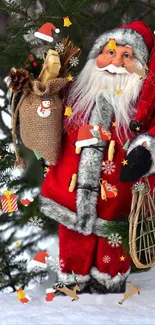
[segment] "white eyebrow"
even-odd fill
[[[132,49],[133,48],[129,45],[125,45],[125,47],[128,47]]]

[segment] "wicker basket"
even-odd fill
[[[143,269],[144,268],[149,268],[155,265],[155,205],[152,198],[150,194],[150,189],[149,184],[147,178],[145,183],[137,183],[132,187],[132,196],[131,211],[129,217],[129,244],[130,254],[133,261],[137,268]],[[138,189],[138,184],[140,185]]]
[[[37,152],[41,157],[47,160],[54,165],[56,164],[59,151],[60,147],[62,130],[62,103],[59,94],[60,89],[66,85],[67,79],[57,78],[51,80],[47,83],[46,87],[42,85],[40,81],[34,81],[33,87],[31,91],[24,93],[14,113],[14,108],[12,108],[12,118],[13,122],[12,131],[15,150],[16,156],[16,165],[21,165],[21,159],[19,156],[16,143],[16,123],[18,114],[19,112],[20,130],[20,134],[23,142],[25,146],[32,150]],[[42,97],[46,94],[50,96],[50,101],[53,107],[55,108],[52,112],[47,118],[43,118],[39,116],[37,112],[37,107],[42,103]]]

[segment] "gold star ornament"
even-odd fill
[[[124,165],[122,166],[128,165],[128,160],[123,159],[122,164]]]
[[[20,242],[18,240],[16,243],[17,248],[18,247],[20,246]]]
[[[114,122],[112,122],[112,126],[115,127],[116,127],[117,124],[116,121]]]
[[[120,258],[120,261],[125,261],[125,256],[122,255]]]
[[[72,75],[68,75],[67,78],[68,81],[73,81],[73,79],[74,79]]]
[[[137,126],[136,129],[137,132],[140,131],[140,127]]]
[[[51,170],[50,169],[49,167],[45,167],[44,171],[47,173]]]
[[[117,95],[121,95],[122,94],[122,90],[116,90],[115,93]]]

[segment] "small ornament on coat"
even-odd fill
[[[49,42],[53,42],[53,38],[52,36],[54,30],[55,33],[59,33],[60,31],[60,29],[56,28],[54,24],[48,22],[44,24],[38,29],[38,31],[34,33],[34,36],[45,41]]]
[[[112,234],[108,236],[108,241],[109,245],[113,247],[113,248],[118,247],[122,244],[122,237],[117,233],[112,233]]]
[[[129,147],[130,141],[130,139],[128,139],[125,144],[124,143],[123,149],[127,151]]]
[[[102,164],[102,169],[104,173],[104,174],[108,174],[109,175],[115,172],[116,166],[114,162],[106,160],[107,161],[103,161]]]
[[[73,114],[72,109],[70,106],[66,106],[65,108],[65,112],[64,115],[67,116],[71,116]]]
[[[52,301],[53,301],[53,300],[55,297],[55,291],[57,291],[53,288],[50,288],[46,289],[46,291],[47,295],[45,299],[47,300],[45,301],[49,301],[47,302]]]
[[[17,195],[12,192],[13,191],[6,191],[8,190],[4,191],[4,196],[0,196],[0,201],[2,201],[2,209],[4,213],[9,213],[18,211],[17,199]]]
[[[68,16],[64,17],[63,16],[64,21],[64,25],[62,26],[66,27],[70,27],[68,26],[72,25],[72,23],[69,18]]]
[[[28,295],[25,294],[22,288],[21,288],[17,290],[16,289],[18,299],[20,302],[24,304],[24,303],[28,303],[31,299]]]
[[[111,140],[108,148],[108,159],[109,161],[113,161],[115,149],[115,140]]]
[[[51,111],[53,108],[51,107],[50,96],[48,95],[43,95],[42,102],[42,104],[37,108],[37,112],[39,116],[44,118],[48,117],[51,113]]]
[[[114,122],[112,122],[112,126],[115,127],[116,127],[117,124],[116,121]]]
[[[109,184],[106,180],[104,180],[101,178],[100,177],[99,183],[101,187],[101,197],[103,200],[107,200],[109,198],[114,198],[118,195],[118,191],[115,185],[113,185]]]
[[[135,285],[131,282],[126,281],[127,284],[128,282],[130,289],[131,290],[129,290],[124,293],[124,298],[118,303],[121,304],[128,298],[134,295],[134,294],[138,294],[136,293],[140,294],[141,288],[137,288],[133,286]]]
[[[111,138],[111,132],[109,130],[105,130],[103,126],[94,126],[94,130],[98,130],[100,135],[101,139],[105,141],[109,141]]]
[[[73,174],[69,183],[69,192],[73,192],[76,186],[77,180],[77,174]]]
[[[103,258],[103,262],[106,264],[110,263],[111,259],[112,258],[108,255],[105,255]]]
[[[109,41],[108,46],[110,50],[115,50],[116,48],[116,42],[115,38],[109,38]]]
[[[44,170],[46,174],[50,171],[50,168],[49,167],[45,167]]]
[[[22,205],[27,206],[35,200],[31,197],[24,197],[26,198],[22,198],[20,201]]]
[[[122,90],[116,90],[115,93],[117,95],[121,95],[122,94]]]
[[[120,261],[125,261],[126,257],[122,255],[120,258]]]
[[[78,138],[75,144],[76,148],[76,153],[78,154],[82,146],[83,147],[93,145],[98,143],[98,138],[95,137],[91,132],[92,129],[93,131],[95,127],[91,126],[93,125],[82,125],[79,129],[78,134]]]
[[[128,165],[128,160],[123,159],[122,164],[124,165],[122,166]]]

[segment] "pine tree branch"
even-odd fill
[[[66,10],[62,2],[60,1],[62,0],[57,0],[57,1],[60,5],[63,10],[66,11]]]
[[[143,4],[143,5],[148,7],[154,11],[155,11],[155,6],[151,5],[153,4],[147,3],[142,2],[144,1],[138,0],[139,3]]]
[[[138,20],[140,20],[147,16],[148,14],[152,12],[152,9],[148,9],[148,10],[142,13],[137,17],[136,16],[135,21]]]

